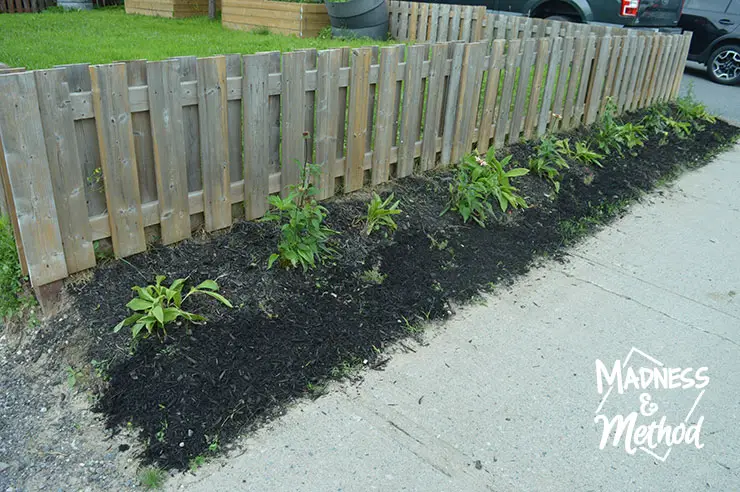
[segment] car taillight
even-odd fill
[[[634,17],[637,16],[639,5],[639,0],[622,0],[621,7],[621,15],[624,16]]]

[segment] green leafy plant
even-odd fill
[[[403,212],[399,209],[400,199],[393,203],[394,194],[391,194],[383,201],[378,194],[373,191],[373,196],[368,205],[368,211],[365,220],[366,224],[365,231],[368,236],[373,232],[385,228],[391,231],[397,230],[397,225],[392,217]]]
[[[568,139],[557,140],[551,135],[547,135],[541,139],[540,143],[535,149],[535,155],[529,159],[529,168],[532,173],[542,178],[545,178],[552,182],[556,192],[559,192],[561,176],[560,170],[569,167],[563,154],[568,150]]]
[[[195,323],[207,321],[204,316],[185,311],[180,307],[192,294],[204,294],[212,297],[228,307],[233,308],[231,302],[217,292],[220,288],[214,280],[206,280],[191,288],[185,296],[181,294],[187,278],[176,279],[169,287],[162,285],[166,277],[161,275],[156,277],[156,284],[144,287],[136,286],[132,288],[138,295],[125,306],[136,313],[123,320],[114,327],[112,331],[117,332],[126,326],[131,326],[132,338],[136,340],[139,336],[148,337],[154,333],[166,335],[166,324],[176,321],[179,317]]]
[[[289,192],[287,197],[272,196],[268,199],[273,208],[260,220],[264,222],[276,222],[280,224],[281,238],[278,244],[278,252],[271,255],[268,261],[268,269],[279,259],[282,266],[290,267],[301,266],[305,271],[316,266],[316,261],[322,262],[333,255],[335,251],[327,244],[330,236],[338,233],[323,224],[328,212],[326,208],[318,204],[313,197],[318,191],[311,181],[312,177],[318,175],[320,167],[305,161],[300,171],[300,184],[289,186]],[[306,145],[306,155],[308,155],[308,134],[304,133]]]
[[[611,99],[607,101],[605,109],[593,138],[594,143],[600,150],[606,154],[611,154],[612,150],[622,155],[625,149],[631,152],[635,147],[642,146],[647,137],[644,125],[631,123],[621,124],[615,119],[616,107]]]
[[[379,267],[377,265],[370,269],[364,271],[359,277],[362,281],[368,284],[372,284],[381,285],[387,277],[387,274],[383,274],[379,271]]]
[[[569,139],[563,139],[565,151],[570,158],[584,165],[595,165],[599,167],[603,167],[600,161],[604,156],[592,150],[588,142],[578,140],[572,148],[570,145]]]
[[[493,214],[492,200],[496,200],[501,211],[506,212],[509,207],[516,208],[527,206],[525,200],[517,194],[517,190],[510,182],[511,178],[525,175],[530,171],[524,168],[504,169],[512,159],[510,155],[499,161],[495,156],[495,150],[491,147],[484,158],[476,155],[468,155],[463,158],[458,168],[454,182],[449,186],[450,199],[442,214],[450,210],[459,212],[465,223],[471,218],[484,228],[487,214]]]
[[[716,123],[716,117],[709,112],[704,104],[695,99],[693,92],[693,87],[690,86],[685,96],[677,98],[675,102],[675,107],[679,121],[690,123],[696,132],[704,129],[703,123]]]
[[[668,143],[668,138],[671,133],[681,139],[687,138],[693,134],[694,128],[690,122],[676,120],[670,114],[670,107],[666,104],[657,104],[649,108],[646,115],[642,119],[641,123],[645,128],[648,133],[660,136],[659,144],[664,145]]]

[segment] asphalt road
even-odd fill
[[[708,77],[704,66],[689,61],[685,70],[681,85],[681,94],[685,94],[693,85],[693,91],[696,97],[707,105],[712,112],[740,124],[740,85],[736,86],[726,86],[712,82]]]

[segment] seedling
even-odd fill
[[[368,212],[365,220],[366,224],[365,231],[367,235],[384,228],[392,232],[397,229],[397,225],[392,217],[401,213],[399,208],[400,200],[393,202],[394,194],[391,194],[383,201],[378,194],[374,192],[371,200],[368,204]]]
[[[574,147],[571,147],[569,139],[563,139],[558,142],[562,147],[564,153],[574,160],[585,165],[595,165],[599,167],[603,167],[600,161],[604,156],[592,150],[587,142],[579,141],[575,143]]]
[[[160,489],[163,485],[166,478],[166,473],[161,469],[154,467],[147,467],[140,470],[138,474],[138,477],[141,484],[145,489],[150,490]]]
[[[517,194],[517,189],[510,184],[510,178],[526,175],[530,170],[522,168],[516,168],[505,171],[504,169],[512,159],[510,155],[499,161],[495,156],[495,150],[491,148],[484,158],[476,155],[468,155],[464,157],[458,169],[455,181],[449,186],[450,199],[442,214],[450,210],[458,211],[466,224],[471,218],[484,228],[487,214],[493,214],[492,200],[497,200],[501,212],[506,212],[509,207],[516,208],[527,206],[525,200]]]
[[[368,284],[372,284],[381,285],[387,277],[387,274],[382,274],[379,270],[377,265],[371,269],[365,271],[360,275],[360,279],[364,282]]]
[[[175,321],[179,318],[183,318],[193,323],[202,323],[206,321],[205,316],[185,311],[180,307],[192,294],[204,294],[212,297],[228,307],[233,308],[231,302],[217,292],[220,288],[214,280],[206,280],[191,288],[183,298],[182,291],[187,279],[183,278],[177,279],[168,288],[163,283],[166,277],[161,275],[156,277],[156,284],[144,287],[136,286],[132,288],[138,295],[125,306],[136,312],[119,323],[112,330],[116,333],[126,326],[131,326],[132,339],[136,340],[142,335],[145,339],[155,333],[166,336],[166,325]]]

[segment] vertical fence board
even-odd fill
[[[630,110],[634,110],[640,107],[640,103],[642,95],[643,82],[646,76],[649,61],[655,36],[643,36],[644,45],[641,52],[639,69],[638,70],[638,75],[631,98],[630,106]]]
[[[604,85],[604,76],[606,72],[611,46],[611,36],[600,37],[595,63],[594,61],[594,72],[589,85],[587,98],[585,104],[585,116],[584,120],[585,124],[590,125],[595,121],[601,98]]]
[[[565,101],[560,128],[565,129],[570,128],[570,121],[574,113],[576,98],[576,93],[578,88],[581,71],[584,64],[586,52],[587,38],[580,36],[575,39],[574,53]]]
[[[200,143],[205,223],[206,231],[214,231],[231,226],[231,213],[228,129],[226,71],[226,59],[222,56],[197,59],[197,67],[199,124],[201,135]]]
[[[365,151],[368,113],[369,81],[369,72],[372,53],[371,48],[358,48],[352,50],[350,69],[350,74],[347,149],[344,176],[344,192],[350,192],[359,189],[363,186],[363,168]]]
[[[437,139],[439,135],[439,127],[441,120],[441,116],[443,103],[444,85],[444,70],[447,58],[448,46],[442,43],[433,45],[427,89],[428,94],[424,125],[424,132],[422,141],[421,158],[421,171],[432,169],[436,166],[437,146]]]
[[[512,114],[511,125],[509,131],[509,144],[514,143],[518,141],[522,130],[522,125],[525,114],[525,105],[530,82],[530,75],[534,58],[534,50],[536,41],[530,38],[524,41],[524,53],[521,59],[513,113]]]
[[[622,81],[632,46],[636,38],[632,36],[626,36],[624,39],[616,71],[614,75],[614,83],[610,96],[617,107],[619,103],[619,97],[621,93],[622,85]]]
[[[316,101],[316,162],[321,166],[319,182],[317,183],[319,198],[327,198],[334,195],[334,177],[333,172],[337,156],[337,139],[339,112],[339,72],[341,60],[341,50],[335,49],[318,52],[318,67]]]
[[[439,23],[437,39],[438,42],[443,42],[450,41],[449,29],[450,21],[450,4],[445,4],[440,7]]]
[[[230,99],[227,103],[227,112],[229,168],[230,181],[235,182],[243,179],[242,138],[242,101],[238,99]],[[242,55],[238,54],[229,54],[225,55],[226,61],[226,77],[242,77]],[[227,97],[232,94],[227,93]]]
[[[314,123],[315,113],[315,90],[306,90],[305,98],[304,121],[304,132],[308,133],[305,139],[307,142],[307,151],[306,160],[310,162],[314,162],[313,158],[315,122]],[[317,61],[318,53],[315,48],[300,50],[306,53],[306,63],[305,67],[307,71],[317,70]]]
[[[146,247],[143,225],[133,131],[128,96],[128,88],[125,63],[109,65],[91,66],[93,102],[101,159],[113,248],[117,257],[125,257],[144,251]]]
[[[85,119],[74,122],[78,148],[78,152],[85,181],[85,193],[88,205],[88,213],[92,216],[106,212],[106,203],[103,184],[99,181],[101,167],[96,124],[93,119]],[[91,82],[89,64],[76,64],[72,65],[60,66],[66,70],[68,86],[71,93],[91,92]]]
[[[451,162],[452,149],[453,145],[454,126],[457,110],[457,103],[460,85],[460,75],[462,68],[464,45],[461,43],[454,43],[451,49],[453,50],[450,74],[447,83],[447,92],[445,98],[446,102],[444,110],[444,119],[442,137],[441,162],[446,164]]]
[[[632,89],[629,85],[629,81],[631,77],[632,70],[636,68],[634,63],[638,41],[638,37],[632,34],[629,38],[629,50],[628,50],[623,74],[619,83],[619,91],[616,95],[617,112],[622,113],[626,102],[627,92]]]
[[[282,54],[282,74],[281,79],[282,85],[281,104],[282,108],[281,121],[282,152],[281,167],[281,195],[288,196],[288,186],[299,184],[300,170],[305,158],[303,133],[305,116],[305,90],[304,85],[306,52],[291,52]]]
[[[552,112],[552,108],[553,94],[563,51],[561,48],[563,40],[561,37],[553,37],[548,64],[548,69],[537,127],[537,136],[544,135],[547,129],[547,125],[551,118]]]
[[[431,16],[429,26],[429,36],[428,38],[430,42],[435,43],[438,41],[439,18],[440,16],[440,4],[431,4]]]
[[[185,148],[179,60],[149,62],[146,67],[148,84],[149,112],[153,144],[161,234],[163,244],[170,244],[187,238],[191,235]]]
[[[493,136],[493,123],[498,95],[501,71],[504,65],[504,61],[503,52],[505,44],[505,40],[495,40],[492,44],[492,48],[488,66],[487,79],[478,137],[477,146],[478,152],[482,154],[486,152],[490,145],[490,141]]]
[[[68,86],[65,76],[65,70],[60,68],[34,72],[43,133],[59,227],[68,273],[73,273],[95,266],[96,262],[88,217],[88,210],[85,196],[83,172],[81,166]]]
[[[502,94],[497,116],[494,138],[494,144],[496,148],[502,147],[504,143],[508,128],[514,84],[515,81],[517,62],[520,58],[520,51],[521,41],[517,39],[509,40],[504,77],[504,84],[502,88]]]
[[[15,202],[12,191],[8,174],[8,169],[3,149],[2,138],[2,132],[0,131],[0,179],[3,191],[6,201],[8,216],[13,228],[14,236],[16,240],[16,248],[21,269],[21,273],[25,276],[29,275],[28,264],[25,255],[18,219],[16,212]]]
[[[408,32],[408,40],[413,41],[417,40],[418,12],[419,14],[419,3],[415,2],[412,2],[410,8],[410,14]]]
[[[582,72],[580,77],[579,86],[576,102],[573,115],[568,123],[568,127],[572,128],[580,124],[585,111],[585,103],[587,95],[591,72],[592,72],[596,45],[596,39],[593,35],[588,38],[585,59]]]
[[[270,156],[270,116],[269,79],[271,57],[270,53],[262,53],[243,57],[244,75],[242,83],[244,147],[245,151],[243,155],[245,203],[245,215],[247,219],[254,219],[264,215],[268,207],[267,198],[269,194]]]
[[[458,111],[456,117],[451,158],[453,162],[458,162],[463,156],[471,151],[479,101],[486,48],[486,42],[466,43],[463,58],[463,70],[461,74],[460,89],[457,101]]]
[[[682,43],[679,55],[678,63],[674,77],[673,85],[671,90],[670,97],[672,100],[676,98],[680,89],[680,84],[685,68],[685,66],[689,50],[692,34],[690,32],[682,34]]]
[[[348,87],[340,87],[339,92],[339,112],[337,124],[338,126],[337,157],[338,158],[345,156],[346,129],[347,121],[347,111]],[[351,49],[348,47],[341,48],[340,66],[349,68],[350,62]]]
[[[449,31],[449,39],[454,41],[461,40],[460,31],[461,13],[462,7],[458,5],[452,5],[451,10],[452,16]]]
[[[398,177],[403,177],[412,174],[414,167],[414,157],[415,145],[420,133],[420,126],[421,120],[418,106],[424,103],[421,99],[422,77],[422,66],[427,49],[427,45],[415,45],[409,47],[406,62],[406,77],[403,89],[403,106],[401,116],[397,171]]]
[[[368,152],[373,149],[373,132],[375,116],[375,108],[377,103],[376,99],[377,83],[371,83],[369,86],[368,102],[367,121],[366,142],[365,146]],[[370,67],[377,66],[379,71],[378,61],[379,49],[378,45],[369,47],[371,51]]]
[[[398,88],[397,75],[400,57],[399,47],[394,46],[380,48],[380,62],[378,82],[378,91],[379,97],[377,107],[375,150],[373,154],[372,184],[376,185],[388,181],[390,173],[390,154],[395,138],[394,130],[396,126],[395,121],[397,108],[396,104]]]
[[[640,104],[640,108],[649,105],[651,85],[656,68],[656,62],[660,49],[663,38],[662,36],[656,36],[654,38],[647,69],[642,85],[642,94]]]
[[[65,278],[68,274],[58,221],[38,104],[38,100],[33,73],[27,72],[0,77],[0,130],[10,186],[17,216],[17,223],[32,285],[37,286]]]
[[[525,122],[524,131],[524,139],[531,139],[535,130],[535,126],[538,118],[538,105],[540,100],[540,96],[542,88],[545,65],[550,53],[549,49],[550,40],[544,37],[537,40],[537,49],[535,69]]]
[[[155,173],[153,142],[149,115],[145,112],[136,112],[131,114],[135,150],[141,202],[145,203],[157,200],[157,185]],[[125,61],[126,67],[128,87],[147,86],[146,60]]]
[[[183,127],[185,146],[185,154],[188,182],[188,191],[198,191],[203,189],[201,167],[199,114],[198,105],[189,106],[183,107]],[[179,62],[181,82],[193,81],[197,81],[197,61],[195,56],[173,58]],[[186,93],[181,93],[182,98],[186,96]]]
[[[610,57],[602,96],[599,110],[602,114],[607,102],[611,96],[614,86],[614,82],[618,65],[622,52],[625,39],[623,36],[612,38],[612,45],[610,53]]]
[[[625,94],[623,105],[624,110],[630,111],[636,91],[640,73],[646,40],[646,36],[640,36],[635,46],[635,54],[633,58],[633,67],[631,71],[629,80],[627,84],[628,89]]]
[[[429,4],[425,3],[421,3],[419,11],[419,22],[417,30],[417,39],[425,42],[429,40],[428,31]]]
[[[550,129],[556,129],[560,119],[563,117],[563,110],[564,98],[566,91],[568,79],[571,72],[571,63],[573,59],[573,49],[575,38],[571,37],[566,37],[563,42],[562,59],[560,65],[557,84],[550,119]]]
[[[660,93],[661,99],[665,101],[669,99],[670,95],[670,89],[672,89],[673,81],[673,74],[675,73],[682,37],[675,35],[671,36],[673,40],[673,45],[670,58],[667,66],[665,78]]]
[[[472,26],[473,6],[467,5],[462,8],[462,19],[461,36],[461,40],[468,42],[472,42],[471,36]]]

